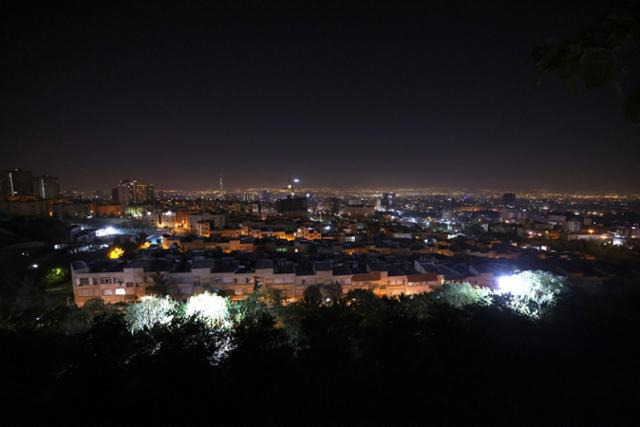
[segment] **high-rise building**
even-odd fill
[[[289,195],[284,199],[280,199],[276,201],[276,207],[277,211],[285,216],[294,217],[307,217],[309,213],[308,212],[308,198],[304,197],[297,197]]]
[[[58,197],[60,193],[59,179],[56,177],[46,175],[42,175],[33,179],[33,187],[35,195],[43,199],[49,199]]]
[[[396,196],[395,193],[383,193],[383,196],[381,202],[381,206],[386,209],[391,209],[395,207]]]
[[[340,211],[341,204],[341,200],[340,199],[336,197],[332,197],[327,200],[328,209],[330,213],[334,215],[338,215]]]
[[[124,205],[129,205],[135,201],[135,181],[130,180],[126,179],[122,179],[118,187],[118,201]]]
[[[33,195],[33,184],[32,173],[29,171],[24,171],[20,169],[11,169],[3,171],[0,177],[0,186],[2,194],[7,196],[26,195]]]
[[[134,188],[135,194],[135,203],[151,203],[154,199],[154,188],[153,184],[149,184],[140,182],[135,182]]]
[[[516,195],[513,193],[504,193],[502,197],[502,201],[503,205],[511,207],[515,206],[516,202]]]
[[[148,203],[154,200],[154,186],[151,184],[142,183],[135,180],[123,179],[114,191],[113,196],[117,195],[117,201],[125,205],[140,203]]]

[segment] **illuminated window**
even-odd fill
[[[108,289],[103,291],[103,295],[113,295],[113,290]]]
[[[118,295],[125,295],[126,292],[124,288],[119,288],[115,290],[115,294]]]

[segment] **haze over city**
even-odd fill
[[[6,48],[3,67],[0,139],[4,141],[0,168],[19,167],[58,176],[68,189],[86,190],[111,188],[121,177],[139,177],[160,187],[190,190],[214,187],[221,172],[230,188],[282,186],[292,176],[303,176],[310,187],[433,187],[573,191],[637,192],[640,188],[638,130],[623,117],[620,96],[611,88],[565,95],[558,79],[548,75],[535,87],[536,74],[527,59],[530,49],[548,40],[569,37],[606,11],[605,5],[589,5],[576,1],[498,2],[494,4],[451,1],[430,2],[428,7],[404,3],[391,8],[375,2],[358,1],[327,5],[321,3],[259,5],[254,8],[232,1],[149,7],[118,2],[106,8],[96,4],[45,4],[37,20],[22,2],[15,2],[3,16]]]

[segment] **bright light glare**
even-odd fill
[[[528,292],[530,287],[530,283],[521,275],[509,275],[507,276],[502,276],[498,278],[498,283],[500,290],[504,293],[509,293],[513,295],[523,295]]]
[[[101,237],[111,235],[119,234],[118,230],[111,226],[108,226],[103,228],[96,230],[96,235],[97,237]]]
[[[225,298],[218,295],[206,292],[201,294],[190,297],[186,305],[186,316],[198,316],[204,319],[210,326],[219,327],[226,327],[230,326],[230,319],[229,308],[227,300]]]

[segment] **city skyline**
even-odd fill
[[[8,425],[428,425],[622,425],[637,417],[640,271],[640,0],[601,2],[538,0],[327,1],[201,0],[161,2],[64,0],[39,3],[11,0],[0,5],[0,321],[2,400]]]
[[[495,6],[437,2],[425,7],[403,4],[394,7],[357,2],[342,5],[262,6],[252,8],[226,2],[157,8],[113,6],[109,11],[90,4],[51,5],[38,20],[17,3],[5,14],[8,45],[3,92],[1,138],[4,142],[1,167],[43,171],[59,177],[65,188],[84,190],[109,187],[123,177],[136,176],[161,188],[197,189],[215,186],[221,173],[229,187],[279,186],[292,175],[302,175],[310,187],[425,187],[490,188],[519,191],[535,188],[565,191],[632,192],[640,190],[638,128],[626,120],[614,89],[582,90],[568,97],[555,77],[546,75],[540,88],[534,88],[535,73],[526,59],[530,49],[548,40],[571,37],[601,16],[604,10],[577,2],[548,2]]]

